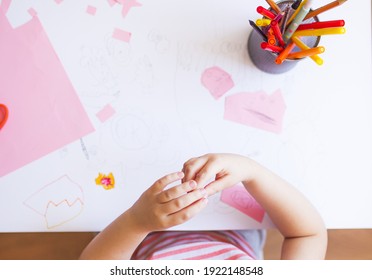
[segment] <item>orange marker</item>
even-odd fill
[[[277,14],[281,13],[281,10],[279,6],[272,0],[266,0],[266,1],[269,5]]]
[[[325,48],[321,46],[322,47],[319,47],[311,48],[307,50],[303,50],[296,52],[295,52],[288,54],[287,59],[298,59],[310,56],[319,54],[324,52],[325,50]]]
[[[272,29],[271,27],[268,31],[267,35],[268,41],[269,44],[272,45],[276,45],[276,38],[273,30]]]
[[[282,64],[289,54],[294,48],[296,46],[294,42],[290,42],[287,46],[278,56],[275,61],[276,64]]]
[[[296,36],[292,36],[291,39],[301,50],[307,50],[311,48],[307,46],[307,45]],[[317,55],[313,55],[309,57],[314,61],[314,62],[320,66],[323,65],[323,59]]]
[[[348,0],[336,0],[326,5],[312,11],[308,13],[304,19],[305,20],[313,17],[318,15],[319,14],[336,7],[340,5],[341,5],[347,1]]]

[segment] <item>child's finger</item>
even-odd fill
[[[182,170],[185,175],[182,181],[183,182],[189,181],[193,179],[195,179],[195,177],[199,170],[206,164],[208,160],[207,157],[201,157],[197,158],[193,158],[184,163],[183,168]]]
[[[158,194],[157,201],[160,203],[166,203],[177,198],[182,196],[195,189],[197,185],[196,181],[191,180],[180,185],[173,187]]]
[[[197,214],[203,209],[205,208],[208,202],[208,200],[205,196],[190,205],[187,207],[175,213],[168,216],[170,225],[173,226],[184,223],[192,218]]]
[[[183,195],[183,196],[177,198],[164,204],[163,205],[163,209],[164,213],[168,213],[168,215],[170,215],[179,211],[189,206],[202,198],[207,197],[207,191],[204,189],[196,189],[192,191]]]
[[[182,172],[175,172],[170,174],[169,174],[159,179],[153,184],[151,188],[159,192],[163,190],[166,186],[172,183],[182,179],[184,177],[184,173]]]

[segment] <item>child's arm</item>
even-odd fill
[[[315,209],[303,195],[288,183],[254,161],[242,156],[229,154],[209,154],[201,157],[192,159],[185,163],[184,168],[185,176],[184,180],[195,179],[201,187],[207,183],[212,179],[216,179],[206,186],[208,194],[213,194],[242,181],[247,190],[266,211],[276,226],[285,238],[282,247],[282,259],[324,259],[327,243],[327,233],[321,217]]]
[[[182,179],[184,175],[181,171],[165,176],[154,183],[149,189],[145,191],[132,207],[122,214],[92,240],[81,254],[80,259],[129,259],[137,247],[148,234],[153,231],[163,230],[182,223],[188,220],[200,211],[205,206],[207,201],[205,190],[195,188],[197,185],[195,181],[191,180],[171,188],[164,190],[167,185]]]

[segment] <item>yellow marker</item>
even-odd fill
[[[287,59],[298,59],[310,56],[319,54],[324,52],[325,50],[325,48],[321,46],[322,47],[319,47],[311,48],[307,50],[303,50],[296,52],[295,52],[288,54]]]
[[[333,35],[338,35],[345,34],[346,30],[344,27],[334,27],[336,28],[332,28],[314,29],[304,30],[296,31],[294,34],[294,36],[314,36]]]
[[[302,41],[297,37],[296,36],[292,36],[291,39],[297,46],[298,47],[302,50],[309,50],[310,48]],[[317,55],[311,55],[310,57],[314,62],[320,66],[323,65],[323,59]]]
[[[256,21],[256,25],[258,26],[262,26],[260,27],[265,26],[266,26],[270,25],[271,21],[272,20],[268,19],[264,18],[265,19],[257,19]]]

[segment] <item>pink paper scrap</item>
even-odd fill
[[[284,100],[280,90],[278,90],[271,95],[267,95],[265,92],[245,93],[240,93],[229,96],[225,99],[225,109],[224,118],[227,120],[264,130],[275,133],[280,133],[282,130],[282,123],[286,108]]]
[[[32,17],[33,17],[37,16],[37,12],[34,10],[36,9],[30,8],[29,7],[28,12]]]
[[[115,1],[123,5],[122,12],[122,16],[125,17],[126,17],[132,7],[139,7],[143,5],[135,0],[117,0]]]
[[[116,113],[115,109],[109,104],[108,104],[96,114],[97,117],[102,123],[105,122],[110,118]]]
[[[130,41],[131,37],[131,33],[120,29],[119,28],[115,28],[112,36],[114,38],[128,43]]]
[[[256,202],[256,201],[249,193],[242,184],[238,184],[223,190],[221,194],[220,200],[225,203],[257,221],[257,222],[262,223],[265,213],[265,211],[261,205]]]
[[[201,78],[201,81],[203,85],[211,94],[215,99],[218,99],[231,89],[234,87],[234,83],[231,77],[227,72],[220,68],[216,66],[209,68],[204,71]]]
[[[94,16],[95,15],[97,10],[96,7],[89,5],[88,4],[86,11],[87,13]]]
[[[116,0],[107,0],[107,1],[111,7],[115,5],[117,2]]]
[[[38,18],[34,17],[28,22],[17,28],[13,28],[8,21],[6,15],[6,7],[2,4],[9,2],[2,0],[0,10],[0,70],[1,102],[7,105],[11,115],[6,125],[6,129],[2,130],[0,134],[0,177],[16,170],[94,131],[94,129],[74,88],[65,71]]]

